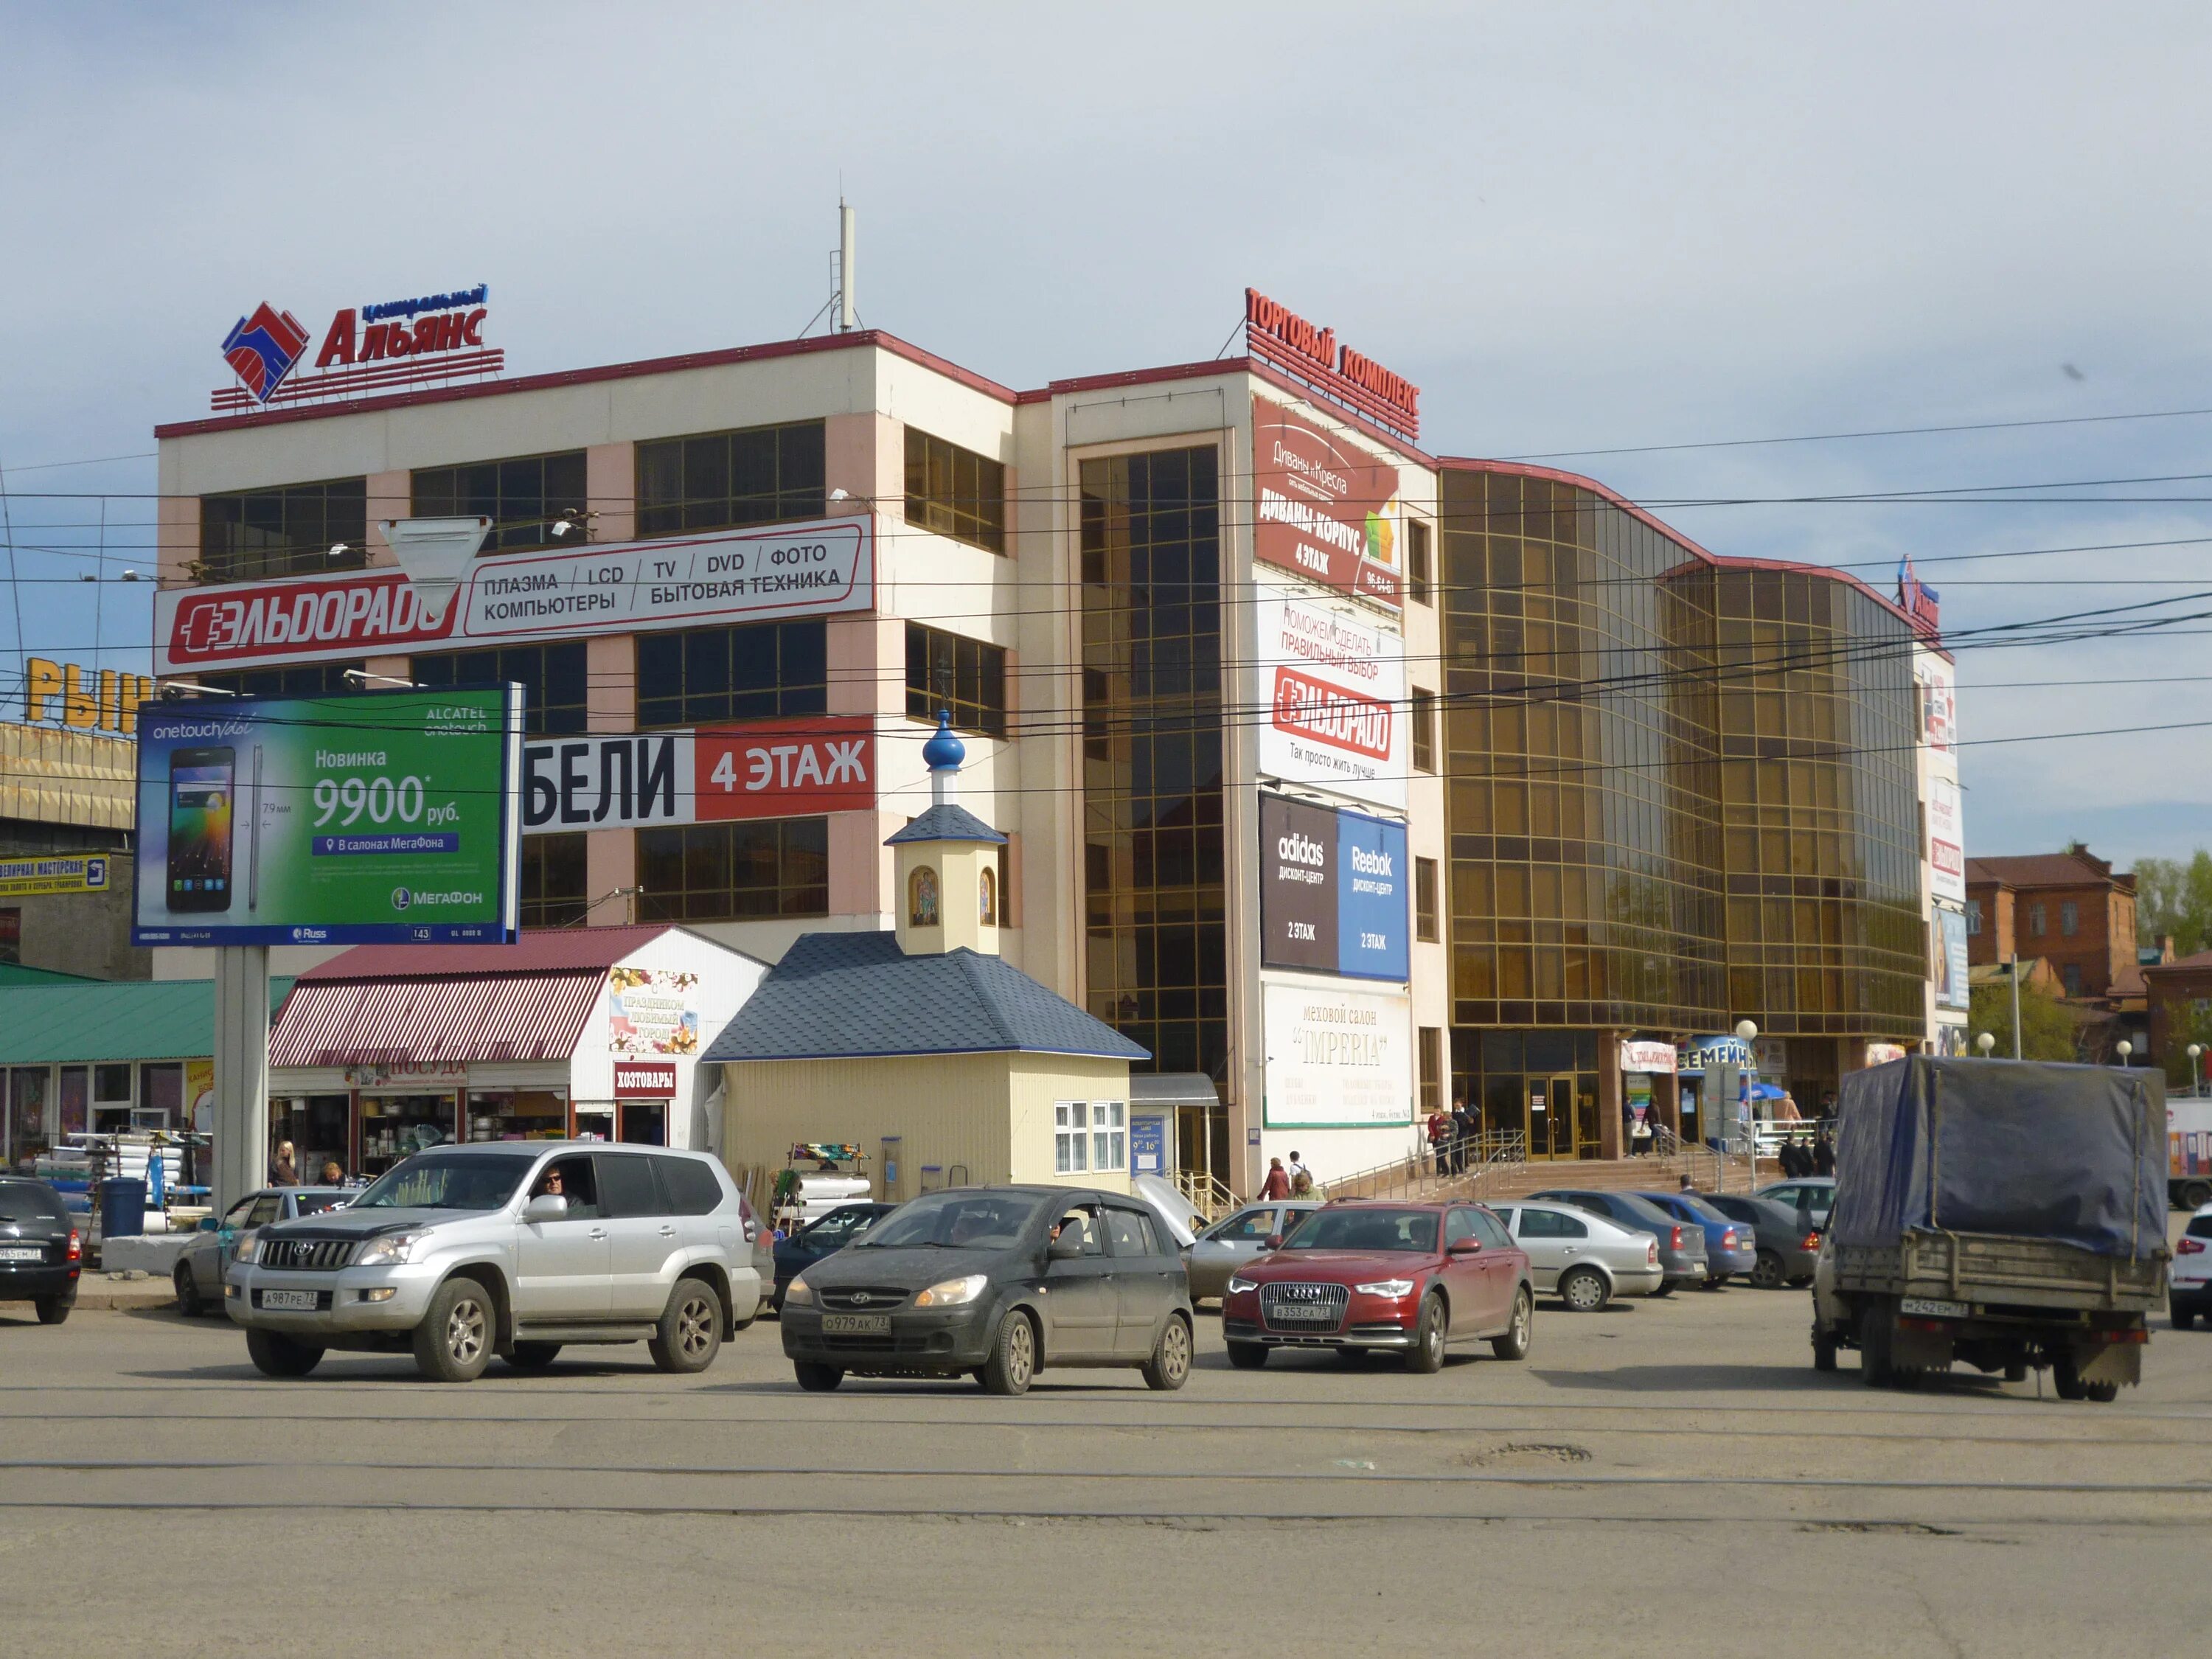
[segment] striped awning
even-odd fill
[[[570,1059],[606,975],[602,970],[587,973],[517,973],[464,977],[395,977],[346,981],[301,980],[287,1000],[271,1031],[269,1061],[273,1067],[302,1067]]]

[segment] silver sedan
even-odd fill
[[[1538,1291],[1557,1295],[1571,1311],[1591,1312],[1601,1309],[1615,1296],[1648,1296],[1660,1290],[1664,1275],[1654,1237],[1576,1206],[1559,1203],[1523,1201],[1492,1206],[1528,1256]]]
[[[1317,1198],[1261,1201],[1244,1207],[1205,1230],[1184,1252],[1192,1301],[1221,1298],[1231,1272],[1264,1252],[1267,1237],[1289,1232],[1304,1216],[1322,1206]]]

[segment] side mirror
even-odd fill
[[[1448,1248],[1448,1255],[1454,1256],[1469,1256],[1480,1253],[1484,1247],[1481,1240],[1469,1237],[1454,1241]]]
[[[198,1225],[198,1231],[207,1232],[216,1232],[221,1231],[222,1224],[219,1218],[211,1215],[203,1217]]]
[[[1054,1237],[1048,1242],[1048,1258],[1053,1261],[1080,1259],[1084,1253],[1082,1242],[1070,1231]]]
[[[1263,1248],[1269,1252],[1279,1249],[1283,1246],[1285,1237],[1282,1233],[1278,1232],[1268,1235],[1263,1242]]]
[[[567,1217],[568,1206],[565,1196],[546,1194],[532,1196],[526,1203],[522,1219],[530,1224],[562,1220]]]

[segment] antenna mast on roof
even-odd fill
[[[836,331],[851,331],[858,326],[856,306],[856,211],[844,201],[841,195],[839,210],[840,222],[839,276]]]

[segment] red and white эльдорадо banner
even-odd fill
[[[1304,597],[1262,586],[1255,595],[1258,650],[1252,674],[1255,702],[1268,711],[1258,731],[1258,770],[1281,781],[1317,787],[1363,802],[1402,811],[1407,806],[1407,687],[1403,640],[1324,596]]]

